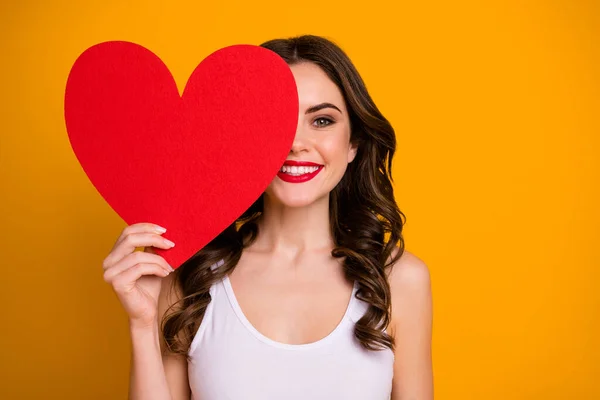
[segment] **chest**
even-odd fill
[[[252,399],[323,400],[327,399],[388,400],[391,390],[394,356],[391,350],[379,351],[366,351],[354,336],[355,321],[363,315],[366,304],[353,298],[349,311],[329,334],[316,337],[289,334],[295,326],[306,335],[308,324],[304,321],[282,316],[280,325],[267,321],[260,332],[254,328],[242,312],[234,295],[232,282],[228,277],[211,288],[212,299],[190,349],[190,360],[188,364],[188,376],[193,399],[211,400],[215,399],[247,400]],[[290,296],[289,290],[278,292],[265,289],[259,299],[267,299],[278,294],[286,299],[282,304],[292,304],[291,310],[304,309],[292,300],[301,295],[301,291]],[[265,302],[268,311],[278,316],[286,309],[276,298],[277,307]],[[322,316],[328,313],[317,312]],[[285,332],[278,336],[277,332]]]
[[[217,400],[221,399],[242,400],[256,399],[265,400],[328,400],[335,399],[358,400],[388,400],[392,389],[393,371],[393,357],[390,351],[378,352],[367,352],[352,344],[350,334],[346,332],[324,346],[293,351],[287,349],[273,348],[269,345],[255,340],[246,341],[240,340],[224,348],[219,346],[209,346],[215,340],[208,340],[205,346],[200,345],[188,367],[189,380],[194,398],[206,400]]]
[[[188,376],[193,399],[211,400],[216,399],[247,400],[251,399],[272,400],[286,399],[290,400],[323,399],[389,400],[393,375],[393,353],[388,349],[384,351],[368,351],[362,348],[354,336],[354,321],[360,316],[353,313],[346,316],[330,335],[320,340],[304,344],[287,344],[281,341],[273,341],[252,328],[230,297],[228,280],[214,286],[211,294],[213,298],[191,349],[188,365]],[[360,309],[356,303],[354,310]]]
[[[315,342],[325,337],[337,327],[346,313],[351,300],[352,292],[352,284],[333,280],[324,282],[283,279],[246,279],[232,275],[230,279],[231,289],[240,308],[249,323],[263,335],[275,341],[288,344],[305,344]]]

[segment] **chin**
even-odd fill
[[[298,208],[310,206],[320,200],[322,196],[318,196],[313,193],[299,193],[295,191],[285,191],[274,190],[274,191],[266,193],[272,202],[281,206],[292,208]]]

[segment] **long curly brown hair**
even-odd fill
[[[261,46],[274,51],[290,65],[302,62],[310,62],[319,66],[338,87],[346,103],[350,118],[351,142],[357,145],[357,154],[339,183],[330,194],[330,224],[335,247],[331,253],[333,257],[342,258],[346,278],[359,284],[356,297],[368,303],[369,307],[364,315],[355,325],[355,335],[364,348],[371,350],[394,349],[394,340],[385,330],[389,326],[391,315],[391,297],[387,273],[389,268],[404,253],[404,240],[402,234],[405,217],[395,202],[392,185],[391,165],[396,146],[395,133],[391,125],[374,104],[359,73],[344,51],[332,41],[318,36],[304,35],[287,39],[276,39],[265,42]],[[253,243],[259,233],[257,222],[263,211],[262,195],[241,217],[185,263],[176,270],[173,282],[178,288],[180,299],[172,305],[162,321],[162,330],[167,351],[187,356],[188,350],[211,299],[209,292],[211,286],[233,271],[246,247]]]

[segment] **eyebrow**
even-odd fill
[[[330,103],[324,102],[311,107],[306,110],[305,114],[308,114],[313,113],[326,108],[331,108],[335,109],[341,113],[343,114],[341,110],[336,106]]]

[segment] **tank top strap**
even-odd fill
[[[224,259],[222,259],[217,262],[211,265],[211,267],[210,267],[213,272],[216,268],[217,268],[223,265],[224,263]]]
[[[206,329],[211,325],[215,308],[220,306],[218,303],[223,301],[221,297],[224,296],[220,292],[221,281],[217,281],[212,284],[209,290],[211,300],[208,305],[203,316],[201,323],[196,332],[188,350],[188,355],[192,355],[201,340]],[[213,271],[224,264],[224,260],[223,259],[211,265],[211,270]]]
[[[356,293],[358,289],[358,284],[359,283],[355,282],[353,291],[352,296],[351,308],[349,311],[349,317],[353,323],[355,323],[362,318],[366,311],[368,310],[369,304],[366,302],[357,298],[356,297]]]

